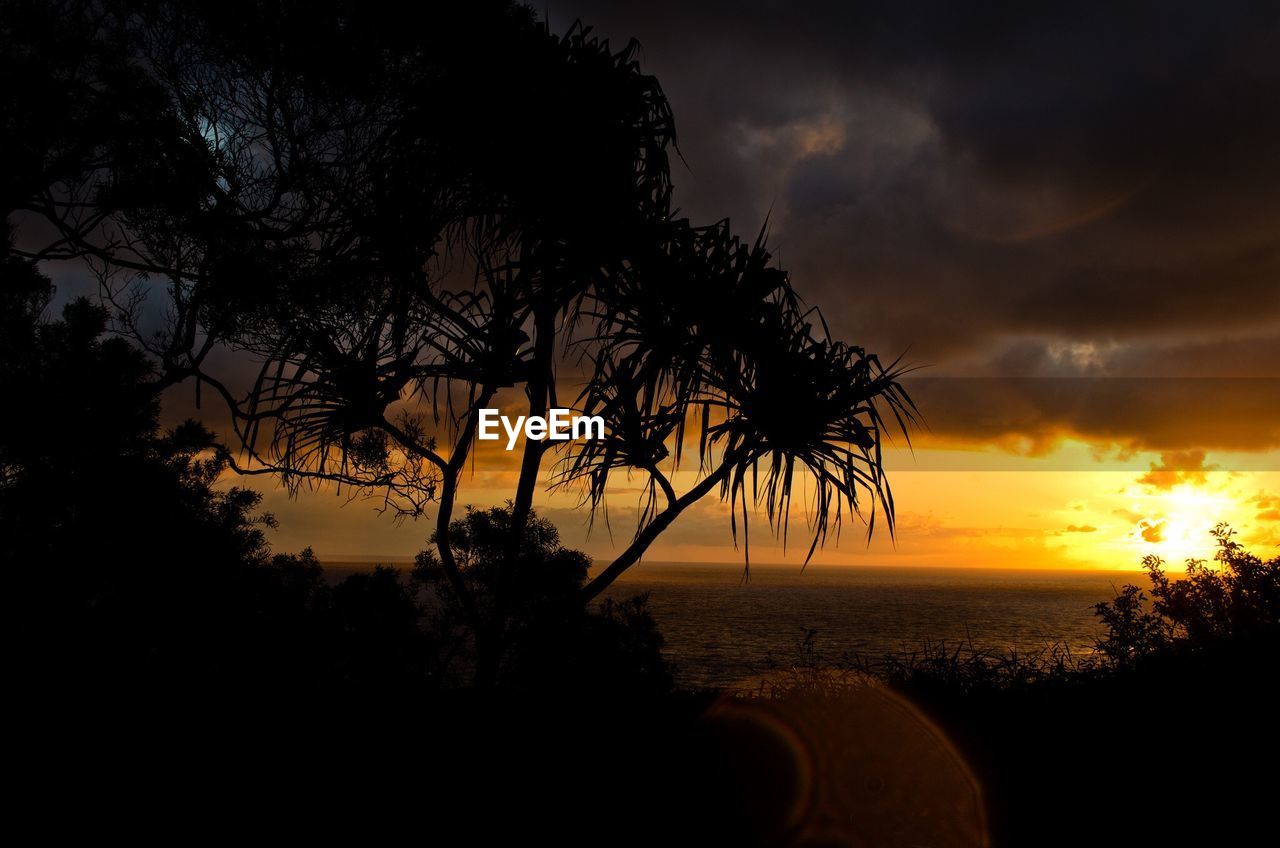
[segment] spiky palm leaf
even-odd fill
[[[873,530],[878,505],[892,532],[895,506],[883,472],[882,446],[889,423],[905,433],[915,419],[915,408],[899,382],[896,363],[887,367],[861,349],[830,340],[817,311],[803,312],[786,275],[771,264],[762,236],[749,245],[733,237],[726,222],[707,228],[691,228],[678,222],[671,225],[664,246],[598,287],[593,302],[580,311],[593,328],[575,343],[591,349],[592,376],[578,401],[585,414],[600,414],[606,421],[606,439],[575,444],[557,467],[556,486],[582,485],[591,508],[602,508],[612,472],[643,468],[652,472],[637,533],[657,511],[657,466],[671,454],[673,467],[679,464],[691,416],[697,419],[699,469],[724,468],[721,497],[731,502],[734,537],[750,503],[764,506],[771,523],[785,540],[798,470],[813,488],[812,539],[806,561],[847,512],[860,515],[869,497],[868,532]]]

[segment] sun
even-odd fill
[[[1143,554],[1155,553],[1171,565],[1180,566],[1188,559],[1211,559],[1216,547],[1210,533],[1215,525],[1224,521],[1230,522],[1240,509],[1238,502],[1227,492],[1213,490],[1190,483],[1183,483],[1165,491],[1141,494],[1141,512],[1146,516],[1132,530],[1128,541]]]

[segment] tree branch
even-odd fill
[[[699,500],[726,479],[734,463],[726,458],[719,467],[682,496],[677,499],[639,532],[628,548],[603,571],[589,582],[582,590],[583,602],[590,602],[611,585],[620,575],[637,562],[651,545],[684,510]]]
[[[496,390],[486,385],[468,411],[463,428],[444,468],[441,486],[441,497],[436,522],[436,543],[442,566],[469,619],[468,623],[479,639],[483,622],[475,597],[467,585],[454,555],[450,533],[450,524],[457,493],[459,478],[464,467],[479,420],[473,411],[487,405],[492,399]]]

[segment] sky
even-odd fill
[[[558,2],[539,8],[558,32],[580,18],[620,46],[637,37],[644,69],[658,77],[673,105],[683,162],[675,162],[676,203],[695,222],[730,218],[738,232],[751,236],[767,224],[770,244],[802,297],[821,308],[836,336],[916,367],[907,380],[927,426],[888,457],[899,520],[895,539],[881,533],[869,543],[856,524],[815,558],[826,563],[1027,567],[1134,568],[1145,552],[1177,561],[1213,551],[1207,528],[1227,520],[1261,553],[1275,555],[1280,539],[1280,104],[1280,8],[1272,4],[996,4],[979,16],[968,3]],[[426,545],[427,522],[395,524],[366,503],[323,492],[293,500],[270,490],[265,501],[282,521],[273,541],[280,550],[310,545],[330,559],[408,556]],[[742,561],[730,536],[726,508],[711,498],[680,519],[647,556],[655,560]],[[634,524],[637,490],[620,486],[609,502],[613,538],[598,522],[589,536],[584,512],[567,496],[542,496],[540,510],[560,526],[566,541],[602,559],[622,549]],[[510,459],[495,454],[479,461],[462,500],[484,506],[510,497]],[[761,516],[753,525],[752,560],[800,562],[808,544],[800,530],[783,550]]]

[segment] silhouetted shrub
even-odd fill
[[[1219,548],[1214,557],[1218,569],[1199,559],[1187,560],[1185,578],[1171,580],[1160,557],[1151,554],[1142,561],[1151,583],[1150,598],[1136,586],[1127,584],[1112,602],[1097,604],[1097,613],[1109,630],[1097,645],[1100,656],[1118,667],[1169,649],[1192,650],[1210,648],[1218,644],[1275,634],[1280,623],[1280,557],[1265,560],[1245,550],[1230,527],[1220,523],[1212,532]]]
[[[141,354],[122,339],[106,336],[106,314],[83,299],[66,305],[59,320],[43,320],[51,287],[29,264],[9,256],[3,265],[4,333],[0,346],[0,396],[12,401],[12,412],[0,417],[0,552],[20,590],[26,621],[23,657],[39,675],[73,690],[140,694],[158,687],[217,687],[225,691],[370,685],[429,686],[432,653],[411,588],[389,569],[353,576],[334,588],[327,585],[313,553],[271,556],[263,532],[275,519],[256,512],[261,495],[243,488],[216,485],[226,466],[211,433],[193,421],[162,431],[152,369]]]
[[[398,687],[414,682],[427,683],[433,669],[432,643],[419,624],[420,612],[412,589],[393,568],[379,567],[370,572],[350,575],[332,590],[332,614],[340,635],[334,660],[334,671],[341,680],[348,683]]]
[[[1130,584],[1123,587],[1118,595],[1110,602],[1101,602],[1095,606],[1096,615],[1107,626],[1107,635],[1098,641],[1096,648],[1102,661],[1116,668],[1126,667],[1142,657],[1170,646],[1171,625],[1164,617],[1151,610],[1148,597],[1138,586]]]
[[[451,523],[450,536],[462,579],[501,643],[500,685],[515,690],[567,693],[588,691],[601,696],[626,693],[659,694],[671,688],[671,671],[661,655],[662,639],[647,609],[645,596],[620,601],[609,599],[595,607],[584,605],[582,593],[591,563],[586,554],[563,547],[554,524],[533,514],[521,533],[513,566],[506,554],[510,541],[511,505],[483,510],[468,508],[464,517]],[[442,641],[453,641],[453,672],[461,675],[474,658],[475,635],[465,628],[461,603],[434,548],[419,552],[414,578],[426,591],[430,618]]]

